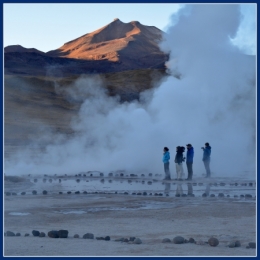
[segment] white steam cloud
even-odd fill
[[[240,23],[240,13],[238,5],[217,4],[219,5],[188,5],[172,18],[175,24],[169,28],[161,47],[166,52],[170,52],[170,59],[168,63],[169,72],[173,75],[178,75],[178,78],[170,76],[158,87],[142,94],[141,102],[119,103],[118,99],[107,95],[100,79],[96,77],[80,77],[70,89],[70,97],[76,99],[85,97],[78,116],[70,123],[75,133],[71,138],[63,136],[52,135],[48,140],[52,140],[45,148],[44,152],[31,156],[29,149],[18,154],[9,161],[5,162],[5,172],[13,175],[29,173],[69,174],[81,171],[97,170],[107,172],[115,170],[142,171],[156,173],[163,173],[162,152],[164,146],[168,146],[171,152],[170,171],[175,178],[175,170],[174,159],[176,146],[191,143],[195,149],[194,166],[194,177],[202,175],[205,171],[202,159],[202,152],[201,147],[208,141],[212,147],[212,156],[211,167],[213,177],[222,176],[255,176],[256,158],[255,134],[256,130],[255,114],[256,98],[255,80],[256,76],[255,57],[243,54],[231,43],[231,39],[235,37]]]

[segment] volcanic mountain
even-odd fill
[[[128,23],[124,23],[118,19],[114,19],[114,21],[103,27],[91,33],[88,33],[78,38],[66,43],[61,48],[44,53],[34,49],[27,49],[20,46],[7,46],[5,49],[5,73],[12,74],[45,75],[47,70],[49,71],[49,67],[53,68],[57,68],[61,71],[63,75],[72,75],[79,74],[115,72],[137,69],[162,69],[169,56],[160,50],[158,44],[162,39],[163,32],[154,26],[147,26],[143,25],[137,21],[133,21]]]

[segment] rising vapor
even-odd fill
[[[117,98],[108,96],[101,80],[96,77],[83,76],[76,81],[67,93],[70,98],[77,99],[85,97],[78,115],[70,124],[76,133],[70,138],[60,135],[51,134],[48,138],[49,142],[45,147],[44,151],[32,156],[29,148],[13,156],[11,160],[5,162],[5,173],[14,175],[31,173],[72,174],[81,171],[97,170],[107,172],[120,169],[137,172],[163,173],[162,150],[164,146],[168,146],[171,152],[170,171],[175,175],[174,158],[176,146],[191,143],[195,149],[194,166],[194,177],[201,177],[205,171],[202,161],[202,152],[201,147],[208,141],[212,147],[212,161],[211,165],[213,177],[222,176],[255,176],[256,149],[255,142],[256,124],[255,120],[256,82],[255,56],[245,55],[231,43],[231,39],[235,37],[240,23],[240,14],[239,5],[231,4],[206,5],[188,5],[172,17],[173,25],[169,27],[160,48],[171,55],[167,64],[170,76],[156,88],[141,94],[141,102],[119,103]],[[38,145],[35,140],[33,146]]]

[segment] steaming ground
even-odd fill
[[[189,5],[178,14],[178,22],[169,28],[161,47],[166,52],[170,52],[170,59],[167,65],[171,74],[179,77],[170,76],[156,88],[141,94],[141,102],[119,103],[118,99],[107,95],[102,81],[97,77],[82,76],[71,87],[67,94],[72,99],[82,100],[81,108],[78,116],[70,124],[75,133],[70,137],[49,133],[41,134],[37,140],[33,140],[29,147],[20,151],[9,160],[5,162],[5,174],[10,175],[16,175],[29,173],[50,174],[70,173],[89,170],[109,171],[113,170],[150,171],[162,173],[162,148],[166,146],[170,147],[172,170],[174,165],[175,146],[191,143],[195,149],[194,170],[201,175],[204,171],[201,148],[205,142],[209,142],[212,148],[212,159],[211,166],[214,176],[243,176],[245,171],[251,171],[255,177],[256,148],[255,143],[255,77],[255,56],[245,55],[232,45],[230,39],[235,36],[240,22],[240,13],[238,5]],[[57,85],[57,91],[61,91]]]

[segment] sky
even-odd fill
[[[9,3],[4,5],[4,47],[11,45],[21,45],[26,48],[35,48],[41,51],[46,52],[59,48],[65,43],[102,27],[113,21],[115,18],[119,18],[122,22],[127,23],[133,21],[138,21],[145,25],[154,26],[166,32],[167,28],[172,25],[171,16],[183,7],[183,4],[167,3],[142,4],[138,3],[128,4],[121,3],[121,4],[57,4],[27,4]],[[248,54],[256,54],[256,4],[241,4],[241,10],[243,16],[239,30],[234,42]]]

